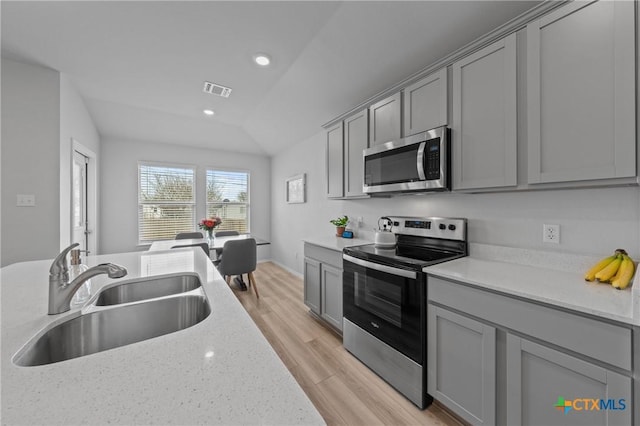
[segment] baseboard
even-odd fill
[[[299,278],[302,279],[304,278],[303,274],[288,267],[284,265],[279,262],[272,259],[267,259],[269,260],[264,260],[259,262],[259,263],[264,262],[270,262],[276,265],[290,273]]]

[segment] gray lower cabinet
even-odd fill
[[[342,333],[343,309],[342,260],[342,251],[330,249],[305,242],[304,247],[304,302],[311,310],[315,314],[338,331]]]
[[[632,327],[486,290],[465,283],[428,276],[428,340],[427,381],[429,394],[462,418],[472,424],[525,425],[634,425],[633,392],[633,366]]]
[[[320,262],[310,258],[304,257],[304,303],[316,314],[320,315],[321,297],[321,287]]]
[[[581,425],[632,425],[631,378],[611,370],[588,362],[566,353],[561,352],[508,333],[506,346],[507,358],[507,425],[560,425],[564,424]]]
[[[472,319],[433,305],[428,305],[428,357],[427,361],[428,393],[467,421],[473,424],[488,425],[495,424],[496,398],[496,335],[495,328]]]
[[[337,329],[342,330],[343,306],[342,269],[336,268],[327,264],[321,264],[321,305],[320,316]]]

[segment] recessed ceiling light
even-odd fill
[[[267,66],[269,65],[271,61],[269,56],[265,54],[261,53],[257,53],[259,54],[254,55],[254,60],[258,65],[263,66]]]
[[[204,108],[203,113],[208,116],[212,116],[216,113],[213,110],[209,109],[205,109]]]

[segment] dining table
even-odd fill
[[[187,247],[205,242],[209,242],[209,248],[211,252],[213,261],[215,262],[223,251],[224,245],[227,241],[243,240],[251,238],[255,239],[257,246],[268,245],[270,241],[257,237],[251,234],[242,234],[238,235],[214,237],[212,240],[207,237],[199,239],[190,239],[170,240],[160,241],[153,243],[154,250],[172,249],[173,248]],[[246,291],[247,287],[246,284],[241,276],[237,276],[234,281],[241,291]]]

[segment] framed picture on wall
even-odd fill
[[[306,174],[303,173],[292,177],[286,180],[286,187],[285,191],[287,203],[306,203],[305,193],[306,179]]]

